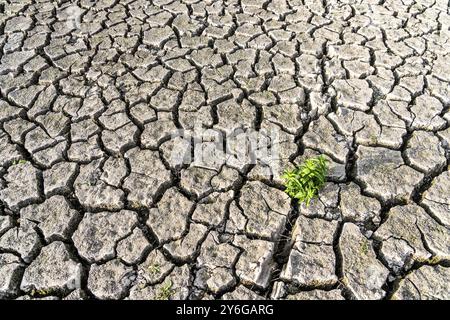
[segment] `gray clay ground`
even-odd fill
[[[450,174],[448,169],[450,146],[450,17],[448,0],[321,0],[232,0],[228,1],[172,0],[79,0],[0,0],[0,298],[13,299],[450,299]],[[175,166],[168,155],[175,144],[169,133],[176,128],[191,129],[195,119],[205,127],[228,132],[240,127],[281,129],[281,168],[286,168],[316,154],[326,154],[331,168],[326,186],[309,208],[294,204],[283,191],[279,174],[266,176],[264,161],[249,165],[238,161],[214,171],[193,165]]]

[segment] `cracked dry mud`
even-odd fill
[[[450,30],[449,2],[445,0],[327,0],[323,1],[305,0],[97,0],[1,0],[0,11],[0,299],[450,299]],[[255,164],[232,161],[214,170],[190,163],[179,166],[169,157],[178,140],[170,135],[174,129],[192,129],[195,121],[206,128],[228,133],[238,128],[280,129],[280,168],[289,168],[318,153],[326,156],[330,165],[327,184],[309,207],[297,204],[285,195],[279,173],[269,175],[263,158]]]

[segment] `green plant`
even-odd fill
[[[285,182],[285,192],[290,196],[309,206],[310,201],[318,195],[319,190],[323,187],[328,169],[327,165],[327,161],[323,155],[317,157],[308,159],[302,164],[296,168],[286,171],[282,176]]]
[[[168,280],[163,284],[159,290],[158,294],[156,298],[158,300],[168,300],[174,292],[174,291],[172,288],[173,284],[171,280]]]
[[[159,264],[153,264],[148,267],[148,271],[150,274],[151,275],[157,275],[161,272],[161,268],[160,268]]]
[[[36,290],[38,289],[32,289],[32,292],[31,290],[30,294],[32,297],[39,296],[44,296],[52,294],[53,291],[50,289],[42,289]]]
[[[367,255],[369,251],[369,244],[368,240],[364,240],[360,245],[360,249],[362,254]]]
[[[17,160],[13,161],[13,165],[17,165],[26,164],[27,162],[27,160],[23,159],[19,159],[21,160]]]

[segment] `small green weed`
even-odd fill
[[[367,255],[369,251],[369,244],[368,240],[364,240],[360,245],[360,249],[362,254]]]
[[[161,268],[160,268],[159,264],[153,264],[148,267],[148,271],[150,275],[157,275],[161,272]]]
[[[32,289],[32,292],[31,290],[30,294],[32,297],[41,296],[46,296],[51,294],[52,292],[52,290],[50,289],[42,289],[36,290],[38,289]]]
[[[17,160],[13,161],[13,165],[17,165],[26,164],[27,162],[27,160],[23,159],[19,159],[21,160]]]
[[[171,280],[169,280],[165,282],[159,290],[158,294],[156,298],[158,300],[167,300],[171,297],[174,292],[174,291],[172,288],[173,284]]]
[[[312,199],[318,196],[318,193],[325,183],[325,180],[328,169],[327,165],[327,161],[324,156],[320,155],[320,156],[308,159],[301,165],[294,169],[285,171],[282,177],[285,181],[286,193],[293,198],[297,199],[301,202],[304,202],[307,207]]]

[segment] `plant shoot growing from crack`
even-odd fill
[[[286,170],[282,177],[285,182],[285,192],[291,197],[297,199],[300,203],[304,202],[308,206],[313,198],[317,197],[320,189],[324,186],[328,169],[327,165],[327,161],[323,155],[318,156],[318,157],[307,159],[299,166],[291,170]]]

